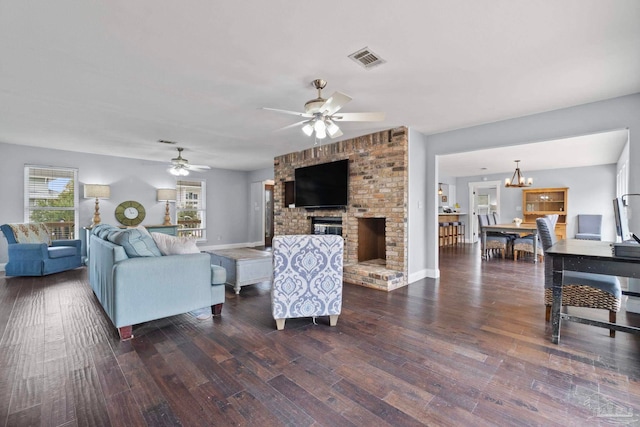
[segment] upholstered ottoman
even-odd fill
[[[212,260],[212,265],[219,266],[226,271],[226,283],[234,286],[235,293],[239,294],[241,287],[246,285],[258,283],[271,280],[272,276],[272,256],[270,252],[263,251],[249,248],[237,248],[235,249],[229,249],[217,250],[209,252]]]

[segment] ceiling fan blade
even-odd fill
[[[381,112],[369,112],[365,113],[343,113],[337,114],[331,117],[332,120],[337,121],[382,121],[385,117],[385,113]]]
[[[262,109],[272,111],[298,116],[302,117],[309,118],[313,117],[313,115],[305,113],[299,112],[294,112],[294,111],[278,109],[274,108],[262,107]]]
[[[303,125],[303,124],[308,122],[308,120],[303,120],[298,122],[297,122],[287,126],[278,129],[275,131],[281,131],[299,126]]]
[[[343,132],[338,128],[339,129],[332,134],[329,134],[330,138],[333,139],[339,137],[343,135]]]
[[[340,92],[334,92],[331,96],[319,110],[320,112],[324,112],[328,115],[332,115],[346,104],[353,99],[347,95]]]
[[[198,170],[196,169],[208,170],[212,168],[210,166],[202,165],[195,165],[190,164],[187,166],[189,169]]]

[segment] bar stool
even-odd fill
[[[458,221],[458,237],[464,245],[465,242],[466,244],[466,232],[465,223],[460,221],[459,223]]]
[[[448,240],[448,235],[450,224],[449,222],[439,222],[439,246],[444,246],[448,244],[447,242]]]
[[[452,246],[453,244],[457,245],[459,241],[458,236],[459,238],[459,224],[461,224],[457,221],[455,221],[450,223],[450,237],[451,242]]]

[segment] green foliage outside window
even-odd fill
[[[54,208],[58,207],[63,208],[73,208],[74,204],[74,183],[71,179],[64,190],[60,192],[57,198],[39,199],[34,200],[33,206],[37,208]],[[54,209],[41,210],[33,209],[30,214],[30,220],[33,222],[74,222],[74,217],[75,213],[73,209],[69,210],[52,210]]]

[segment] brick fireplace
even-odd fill
[[[377,289],[389,291],[406,285],[408,273],[407,257],[408,143],[408,129],[401,127],[280,156],[274,159],[275,187],[274,192],[274,223],[276,235],[291,234],[308,234],[315,228],[332,230],[336,228],[314,226],[325,217],[334,219],[341,217],[342,236],[345,240],[344,281]],[[290,207],[295,168],[335,161],[349,158],[349,205],[344,209],[325,209],[307,210],[303,208]]]

